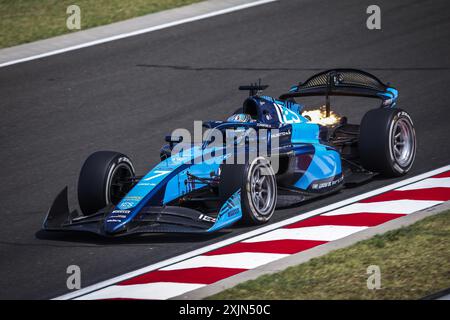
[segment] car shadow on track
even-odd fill
[[[193,243],[210,241],[221,237],[232,232],[232,230],[225,230],[213,233],[191,234],[178,234],[174,233],[168,234],[159,234],[155,233],[151,234],[143,234],[127,235],[116,237],[109,237],[88,233],[66,231],[62,232],[56,231],[51,232],[43,230],[40,230],[35,233],[35,237],[40,240],[60,241],[65,242],[80,243],[100,245],[112,245],[135,244],[153,244],[176,243]]]
[[[159,233],[139,234],[132,234],[113,237],[103,236],[92,233],[87,233],[71,231],[50,231],[40,230],[35,233],[35,237],[40,240],[58,241],[67,242],[88,244],[101,245],[116,245],[153,244],[176,243],[187,243],[216,242],[220,240],[224,240],[232,234],[236,235],[253,230],[259,226],[248,226],[237,223],[230,228],[210,233],[171,233],[163,234]],[[299,208],[306,205],[311,204],[319,200],[341,194],[341,189],[330,194],[318,195],[317,197],[299,202],[294,200],[290,201],[283,201],[283,203],[277,203],[276,210],[283,210]],[[375,177],[370,181],[384,181],[383,177]],[[344,189],[357,190],[357,186],[353,187],[342,188]],[[399,179],[392,179],[394,183]],[[359,185],[359,186],[367,184],[367,182]]]

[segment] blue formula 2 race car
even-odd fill
[[[338,191],[342,187],[361,183],[378,174],[385,176],[399,176],[409,172],[414,160],[416,151],[416,138],[412,120],[406,111],[396,108],[398,92],[369,73],[353,69],[335,69],[322,72],[295,86],[278,98],[261,95],[266,86],[258,84],[240,87],[251,94],[227,121],[203,121],[206,133],[199,142],[183,141],[184,137],[172,135],[166,137],[167,144],[160,150],[161,162],[143,176],[136,176],[132,161],[124,154],[108,151],[94,152],[84,163],[78,180],[78,199],[82,214],[68,209],[67,187],[62,190],[49,210],[43,225],[44,230],[85,231],[107,236],[117,236],[138,233],[197,233],[217,231],[240,221],[246,224],[256,225],[268,222],[274,214],[278,195],[291,196],[298,202]],[[334,119],[329,97],[338,95],[377,98],[381,101],[380,107],[369,111],[364,115],[360,124],[349,124],[346,117]],[[325,106],[321,113],[322,121],[315,121],[313,113],[304,113],[303,105],[295,101],[308,96],[325,96]],[[269,150],[264,153],[258,152],[264,148]]]

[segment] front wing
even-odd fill
[[[92,215],[86,216],[80,214],[75,210],[70,212],[68,202],[68,190],[66,186],[57,196],[48,212],[43,224],[43,229],[47,231],[77,231],[93,233],[104,236],[121,236],[142,233],[202,233],[215,231],[231,225],[242,217],[242,213],[240,201],[240,190],[231,196],[222,206],[216,218],[210,216],[190,208],[174,206],[151,206],[143,207],[135,217],[129,221],[123,231],[116,233],[110,233],[106,232],[104,226],[112,210],[114,210],[114,206],[107,207]]]

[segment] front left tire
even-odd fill
[[[99,151],[90,155],[83,164],[79,177],[78,184],[78,197],[80,208],[84,215],[90,215],[107,206],[112,204],[116,205],[131,188],[135,177],[135,171],[131,160],[125,155],[121,153],[110,151]]]

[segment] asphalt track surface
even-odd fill
[[[246,93],[237,91],[237,86],[259,79],[271,85],[266,94],[278,95],[297,82],[320,70],[337,67],[364,68],[398,88],[400,93],[399,106],[407,110],[414,120],[418,137],[418,152],[411,176],[448,164],[450,159],[449,127],[450,109],[450,3],[446,1],[377,1],[382,10],[382,30],[370,31],[366,28],[366,9],[370,1],[288,1],[284,0],[266,5],[33,61],[0,68],[0,202],[2,207],[0,229],[0,298],[20,298],[43,299],[66,293],[66,266],[73,264],[81,266],[83,287],[247,231],[247,227],[237,227],[228,232],[197,236],[152,235],[106,241],[100,237],[55,233],[49,234],[39,230],[48,206],[63,186],[69,185],[72,207],[75,203],[76,181],[81,164],[88,155],[97,150],[118,150],[132,157],[140,174],[158,163],[158,152],[164,136],[176,128],[192,128],[194,120],[223,119],[242,103]],[[277,211],[273,221],[278,221],[399,180],[377,179],[369,183],[314,202]],[[335,101],[337,111],[356,121],[374,104],[360,98]]]

